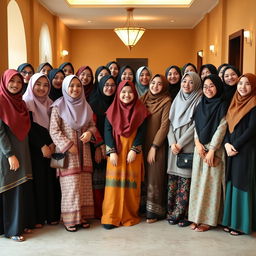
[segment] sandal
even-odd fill
[[[190,226],[191,231],[192,230],[195,230],[198,226],[196,223],[192,223]]]
[[[225,232],[229,233],[233,230],[228,227],[224,227],[223,230]]]
[[[240,231],[236,230],[231,230],[230,233],[230,235],[235,236],[243,235],[244,233]]]
[[[84,228],[90,228],[90,223],[86,222],[88,221],[84,221],[81,223],[81,227]]]
[[[76,232],[77,230],[77,226],[64,226],[67,231],[70,232]]]
[[[191,223],[191,221],[187,220],[181,220],[178,222],[178,226],[181,227],[186,227],[190,225]]]
[[[18,242],[22,242],[26,240],[25,239],[23,236],[10,236],[12,237],[8,237],[14,241]]]
[[[146,219],[146,222],[150,224],[153,223],[157,222],[159,220],[155,219]]]
[[[25,235],[26,234],[31,234],[33,232],[32,229],[26,228],[24,230]]]
[[[206,224],[201,224],[199,225],[198,225],[196,229],[195,230],[195,231],[200,232],[204,232],[209,230],[210,228],[210,226]]]

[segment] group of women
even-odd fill
[[[136,73],[128,65],[121,68],[113,61],[104,66],[99,66],[94,75],[90,66],[81,66],[74,75],[74,68],[70,62],[63,63],[59,68],[54,68],[48,63],[42,63],[36,73],[30,63],[24,63],[15,70],[7,69],[1,77],[0,92],[0,162],[1,166],[0,193],[0,233],[15,241],[24,241],[23,233],[31,233],[33,228],[42,228],[45,224],[56,225],[62,221],[66,230],[74,233],[80,228],[87,228],[91,225],[88,220],[94,218],[101,219],[104,229],[112,229],[122,225],[129,226],[139,223],[141,216],[145,216],[147,224],[166,218],[169,224],[184,227],[189,226],[192,230],[203,232],[220,224],[224,225],[224,230],[232,235],[249,234],[256,229],[256,204],[255,177],[256,163],[256,75],[248,73],[240,75],[239,70],[228,64],[221,65],[218,69],[212,64],[203,65],[198,73],[196,68],[192,63],[188,63],[181,69],[174,65],[167,68],[164,76],[160,74],[153,75],[150,69],[145,66],[139,68]],[[55,169],[51,162],[53,156],[58,156],[62,165]]]

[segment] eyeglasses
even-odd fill
[[[203,86],[204,91],[205,90],[209,89],[213,89],[215,86],[216,85],[212,85],[208,86]]]
[[[110,84],[105,84],[104,87],[109,88],[113,88],[117,86],[115,84],[109,85]]]
[[[26,71],[24,70],[20,72],[25,76],[26,75],[33,75],[33,72],[31,71]]]

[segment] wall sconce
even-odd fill
[[[210,45],[209,48],[211,54],[216,55],[215,45]]]
[[[70,53],[66,50],[62,50],[61,52],[61,56],[64,57],[68,55]]]
[[[249,43],[247,44],[252,45],[252,32],[248,30],[245,30],[244,32],[244,36],[246,43]]]
[[[198,56],[201,56],[199,57],[203,58],[203,50],[201,50],[197,52]]]

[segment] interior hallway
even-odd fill
[[[67,232],[62,225],[54,226],[46,226],[42,229],[33,230],[33,234],[26,235],[27,241],[19,243],[2,237],[0,239],[0,256],[59,256],[65,255],[74,256],[78,256],[82,255],[87,256],[101,255],[108,256],[123,256],[127,255],[140,256],[181,256],[179,255],[196,256],[204,255],[211,256],[222,256],[226,255],[235,256],[256,256],[256,242],[255,244],[256,233],[250,236],[243,235],[235,237],[223,232],[220,228],[201,233],[190,230],[190,228],[180,228],[177,226],[171,226],[164,220],[158,222],[153,224],[148,224],[144,221],[137,225],[130,227],[122,227],[111,230],[106,230],[102,228],[99,221],[94,220],[90,229],[81,229],[77,232],[73,233]]]

